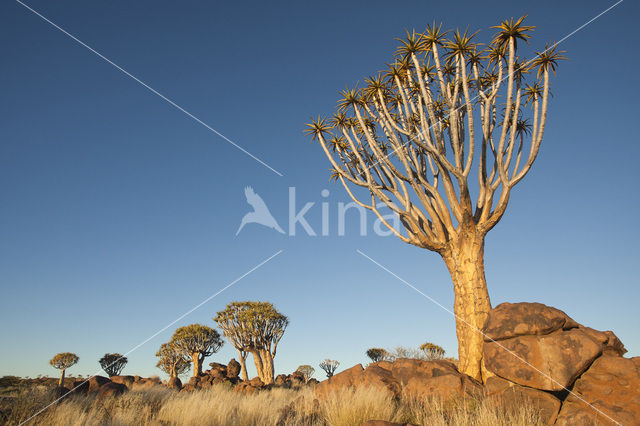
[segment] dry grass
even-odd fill
[[[42,425],[147,425],[151,426],[170,425],[271,425],[348,426],[357,425],[372,419],[411,423],[416,425],[453,426],[541,425],[537,413],[525,403],[514,411],[507,411],[484,400],[434,401],[395,401],[386,393],[371,389],[346,390],[321,401],[315,401],[310,389],[296,390],[278,389],[247,396],[238,395],[225,386],[215,386],[205,391],[181,393],[159,386],[154,388],[129,392],[117,398],[110,398],[100,401],[92,396],[73,396],[47,410],[35,418],[31,424]],[[11,404],[12,409],[3,423],[16,426],[54,399],[49,389],[31,388],[22,392]]]

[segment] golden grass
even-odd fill
[[[251,395],[239,395],[226,386],[220,385],[204,391],[181,393],[159,386],[153,388],[129,392],[119,397],[98,400],[93,396],[73,396],[53,406],[35,418],[29,424],[40,425],[90,426],[107,425],[209,425],[213,426],[240,425],[272,425],[347,426],[358,425],[368,420],[383,420],[420,425],[449,426],[468,426],[535,425],[542,424],[536,412],[526,403],[511,411],[505,410],[486,400],[468,399],[448,402],[429,400],[395,401],[387,393],[374,389],[345,390],[320,401],[315,400],[311,389],[293,390],[278,388]],[[9,425],[18,425],[53,400],[50,390],[30,388],[23,391],[12,403],[12,411],[2,408],[8,416],[3,421]]]

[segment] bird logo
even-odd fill
[[[253,211],[245,214],[236,233],[236,237],[247,223],[257,223],[275,230],[283,234],[285,233],[279,225],[269,210],[262,198],[254,191],[252,187],[245,187],[245,194],[247,203],[253,207]]]

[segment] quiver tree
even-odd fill
[[[175,378],[187,372],[191,366],[191,360],[175,345],[175,341],[162,344],[156,355],[159,359],[156,366],[164,372],[169,375],[170,378]]]
[[[51,366],[55,368],[60,370],[60,376],[58,384],[59,387],[63,387],[66,369],[76,364],[79,360],[79,358],[75,353],[59,353],[54,356],[49,362]]]
[[[128,361],[126,357],[117,353],[107,353],[98,361],[101,367],[109,377],[118,376],[124,368]]]
[[[239,353],[242,372],[244,381],[248,379],[246,369],[246,358],[248,353],[252,354],[259,378],[266,384],[274,383],[274,365],[273,360],[276,355],[277,346],[289,322],[287,317],[276,310],[272,304],[267,302],[256,302],[248,301],[230,303],[225,310],[218,312],[214,320],[223,331],[223,336],[229,340]]]
[[[534,59],[528,62],[517,54],[518,41],[527,41],[534,27],[523,25],[523,19],[502,21],[490,45],[484,46],[473,41],[475,35],[456,31],[449,38],[439,25],[428,26],[424,34],[408,33],[388,70],[366,79],[367,87],[343,90],[337,113],[330,118],[319,118],[308,125],[307,132],[318,141],[332,165],[332,178],[340,181],[356,204],[374,212],[382,223],[402,241],[440,254],[452,276],[460,368],[462,372],[480,380],[483,336],[479,333],[491,307],[485,279],[483,253],[485,235],[495,226],[505,213],[512,189],[528,173],[539,151],[545,127],[549,96],[549,76],[562,56],[552,48],[537,53]],[[405,231],[397,229],[389,218],[398,218]],[[531,75],[532,84],[525,84],[525,78],[534,67],[538,72]],[[388,207],[394,215],[383,216],[379,207]]]
[[[379,348],[371,348],[366,351],[366,355],[373,361],[371,362],[377,362],[383,360],[387,356],[387,352],[385,349]]]
[[[332,377],[335,371],[339,365],[340,364],[339,362],[335,360],[326,359],[319,364],[319,365],[322,370],[326,373],[327,378],[328,378]]]
[[[298,372],[302,374],[305,380],[305,383],[309,381],[315,371],[315,369],[310,365],[301,365],[297,368],[296,372]]]
[[[445,354],[445,350],[441,347],[435,344],[427,342],[420,346],[420,349],[424,354],[427,360],[438,360],[443,359]]]
[[[178,328],[174,333],[169,343],[185,357],[192,360],[193,368],[193,376],[198,377],[202,372],[202,364],[205,358],[219,351],[224,343],[216,330],[200,324],[194,324]]]

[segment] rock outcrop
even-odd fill
[[[339,373],[317,385],[314,390],[317,396],[323,397],[346,388],[365,387],[373,387],[386,391],[393,397],[417,397],[421,398],[438,397],[446,398],[478,395],[483,391],[480,383],[463,374],[459,373],[454,364],[447,361],[426,361],[414,359],[399,359],[392,363],[384,361],[370,364],[365,370],[360,364]]]
[[[485,385],[485,394],[499,398],[505,404],[513,404],[526,398],[537,409],[547,424],[565,425],[618,424],[640,424],[640,374],[636,358],[628,359],[622,357],[626,352],[623,344],[613,332],[596,330],[579,324],[562,311],[537,303],[503,303],[491,311],[485,324],[484,363],[487,370],[497,376],[488,379]]]

